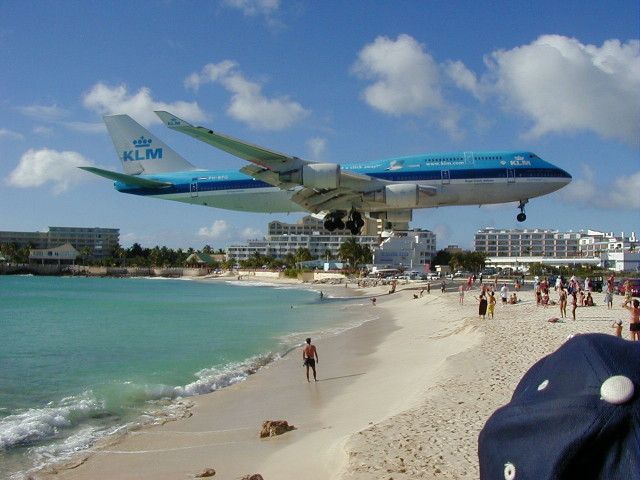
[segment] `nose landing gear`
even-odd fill
[[[519,208],[521,213],[519,213],[516,218],[518,222],[524,222],[526,219],[525,208],[525,204],[528,203],[528,199],[524,199],[526,200],[521,200],[518,207]]]

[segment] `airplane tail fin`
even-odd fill
[[[127,115],[104,116],[104,121],[125,171],[128,175],[151,174],[178,171],[196,170],[196,167],[187,161],[167,145]]]

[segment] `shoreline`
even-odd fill
[[[536,361],[562,344],[569,335],[591,331],[610,333],[610,321],[624,313],[601,306],[578,308],[578,320],[551,324],[546,320],[556,314],[557,307],[536,307],[532,292],[521,292],[522,303],[497,307],[494,320],[478,320],[476,303],[467,294],[467,305],[458,305],[458,294],[434,292],[414,300],[411,288],[385,296],[387,287],[358,289],[364,298],[374,295],[379,299],[377,308],[367,302],[361,307],[377,314],[379,318],[333,336],[319,340],[319,382],[307,384],[295,351],[237,384],[209,394],[189,398],[192,416],[128,434],[112,443],[98,446],[65,467],[34,476],[47,479],[130,478],[149,476],[162,479],[191,477],[207,468],[214,468],[222,478],[236,478],[260,472],[266,480],[296,478],[302,469],[308,479],[364,480],[374,478],[410,479],[414,478],[477,479],[477,434],[492,411],[507,402],[520,377]],[[296,426],[294,430],[278,437],[259,440],[258,434],[262,421],[283,419]]]
[[[405,336],[403,327],[389,310],[413,310],[416,305],[408,292],[399,292],[391,296],[384,295],[388,287],[383,286],[360,292],[381,297],[376,308],[368,302],[360,306],[379,317],[354,328],[318,341],[319,355],[319,383],[306,384],[295,351],[261,370],[244,381],[213,393],[189,398],[194,404],[191,417],[139,432],[124,436],[113,445],[99,446],[73,461],[71,471],[59,466],[37,474],[37,478],[107,478],[106,472],[117,469],[109,475],[131,479],[151,472],[156,478],[175,478],[182,475],[192,475],[205,468],[214,468],[221,474],[239,476],[259,472],[269,478],[292,478],[293,472],[309,468],[309,461],[314,461],[312,478],[328,478],[345,465],[346,459],[342,446],[353,432],[367,427],[370,422],[379,422],[418,402],[423,388],[437,372],[441,359],[439,350],[430,367],[430,376],[424,376],[424,368],[417,367],[422,356],[420,345]],[[298,429],[273,439],[260,440],[256,437],[262,421],[269,419],[286,419]],[[204,442],[221,456],[210,465],[186,462],[185,457],[212,456],[212,452],[201,452],[205,447]],[[390,371],[385,359],[408,342],[414,344]],[[150,472],[143,466],[145,456],[164,465]],[[405,388],[408,381],[414,385],[410,394],[396,398],[395,392]],[[425,324],[422,315],[415,315],[410,320],[416,326]],[[166,465],[158,456],[162,452],[164,457],[176,457]],[[309,450],[319,452],[313,460],[305,459]],[[390,350],[382,345],[389,343],[389,337],[395,337]],[[412,379],[396,374],[408,370]],[[380,401],[379,393],[384,393],[388,401]],[[438,330],[441,325],[431,326]]]

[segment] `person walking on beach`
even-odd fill
[[[444,280],[442,280],[441,287],[441,292],[445,294],[446,284]]]
[[[427,294],[430,294],[431,288],[431,282],[428,282],[427,285]]]
[[[494,292],[490,292],[489,294],[488,303],[488,314],[493,320],[494,316],[494,312],[495,310],[496,300],[494,294]]]
[[[565,288],[561,286],[559,292],[559,305],[561,316],[561,318],[565,318],[567,315],[566,311],[567,307],[567,296],[568,298],[567,292]]]
[[[573,320],[576,320],[576,311],[578,302],[577,297],[577,293],[578,292],[574,291],[571,293],[572,299],[572,316]]]
[[[479,307],[479,314],[480,318],[484,320],[487,310],[487,300],[485,296],[486,295],[481,294],[479,297],[475,297],[479,300],[478,309]]]
[[[306,368],[306,378],[309,383],[309,368],[311,368],[313,372],[314,381],[317,381],[316,374],[316,363],[319,363],[318,355],[316,346],[311,343],[311,338],[306,338],[306,344],[304,347],[302,352],[303,356],[303,364]]]
[[[503,284],[503,285],[500,290],[500,294],[503,306],[507,304],[507,302],[509,290],[506,284]]]
[[[607,309],[612,309],[613,307],[613,298],[612,291],[607,288],[607,292],[605,293],[605,297],[604,299],[607,305]]]
[[[640,301],[636,299],[632,299],[632,305],[628,306],[624,306],[630,311],[630,340],[634,341],[640,341]]]
[[[463,285],[460,285],[459,288],[459,304],[462,305],[463,305],[464,301],[465,290]]]

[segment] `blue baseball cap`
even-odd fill
[[[509,404],[498,409],[487,421],[479,436],[478,446],[480,478],[484,480],[566,480],[573,479],[640,480],[640,343],[605,334],[585,334],[573,337],[555,352],[535,363],[524,376],[516,388]]]

